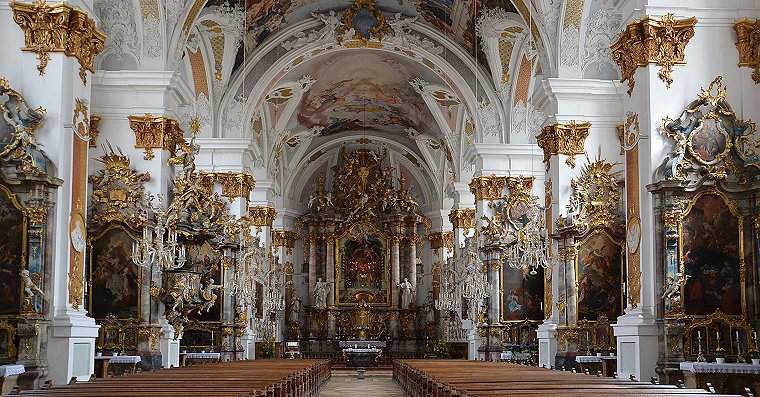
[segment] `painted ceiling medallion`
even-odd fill
[[[336,37],[341,38],[349,38],[350,41],[358,41],[357,45],[367,46],[370,40],[380,42],[384,36],[391,34],[391,29],[385,19],[384,15],[377,7],[374,0],[356,0],[345,12],[342,19],[342,23],[336,30]],[[352,43],[345,44],[350,47]]]

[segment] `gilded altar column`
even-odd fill
[[[330,234],[326,239],[326,280],[329,286],[329,290],[327,302],[328,307],[334,306],[336,302],[336,295],[337,287],[335,283],[335,256],[334,258],[335,240]],[[332,337],[335,335],[336,327],[336,318],[333,312],[328,316],[328,337]]]
[[[400,272],[400,255],[399,250],[400,238],[397,234],[391,237],[391,274],[392,294],[390,302],[392,308],[398,308],[400,298],[399,294]]]

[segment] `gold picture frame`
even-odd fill
[[[360,233],[367,233],[380,242],[383,248],[384,254],[384,263],[383,282],[386,286],[383,292],[386,294],[386,302],[365,302],[371,306],[390,306],[393,300],[392,295],[393,290],[390,277],[391,271],[391,254],[390,239],[387,234],[382,231],[373,224],[361,221],[349,226],[339,234],[328,237],[328,244],[333,244],[334,264],[333,262],[335,278],[333,288],[335,306],[343,307],[350,307],[355,305],[359,302],[341,302],[339,292],[339,287],[343,279],[342,267],[341,266],[343,243]]]

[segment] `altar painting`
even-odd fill
[[[221,252],[213,248],[206,240],[202,242],[196,242],[186,243],[186,257],[187,263],[185,267],[191,269],[201,275],[201,288],[207,287],[208,282],[217,285],[222,285],[221,261],[222,257]],[[216,290],[217,299],[212,307],[206,312],[205,310],[200,313],[194,312],[191,318],[201,321],[220,321],[221,317],[221,307],[222,295],[220,290]]]
[[[337,279],[338,300],[338,304],[351,304],[364,301],[370,304],[388,304],[388,292],[389,283],[387,271],[387,260],[389,255],[385,252],[383,242],[377,238],[366,234],[363,238],[348,238],[340,241],[340,246],[338,251],[339,275]]]
[[[503,267],[504,271],[502,275],[503,284],[502,288],[503,292],[502,298],[503,304],[503,320],[509,321],[530,319],[531,320],[539,320],[543,319],[543,312],[541,308],[541,304],[543,297],[544,274],[544,269],[538,269],[535,275],[531,275],[530,271],[526,272],[520,269],[515,269]]]
[[[8,192],[0,186],[0,223],[3,227],[3,233],[0,233],[0,314],[19,314],[21,303],[21,289],[20,272],[25,260],[24,238],[25,234],[24,215]]]
[[[616,318],[621,314],[622,306],[622,279],[621,275],[622,247],[604,232],[595,232],[585,239],[580,245],[578,249],[576,280],[578,288],[577,299],[578,319],[596,321],[601,315],[605,315],[609,318]]]
[[[683,294],[685,313],[691,315],[704,315],[712,313],[718,309],[727,314],[738,315],[742,313],[739,254],[740,230],[739,221],[719,195],[710,194],[699,197],[683,220],[682,229],[682,256],[683,266],[686,277]]]
[[[121,319],[132,318],[137,319],[139,315],[139,270],[130,258],[132,246],[134,240],[125,229],[118,227],[109,230],[92,241],[90,248],[90,267],[91,303],[90,312],[94,318],[103,318],[111,314]]]

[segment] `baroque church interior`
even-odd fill
[[[459,396],[760,395],[760,136],[755,123],[760,117],[760,0],[66,0],[0,0],[0,250],[0,394],[103,396],[205,395],[212,396]]]

